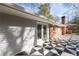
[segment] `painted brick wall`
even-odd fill
[[[16,53],[21,51],[24,50],[29,53],[32,47],[33,47],[35,36],[35,30],[36,22],[34,21],[21,18],[14,16],[4,14],[0,13],[0,55],[15,55]]]

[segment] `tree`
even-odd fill
[[[71,22],[71,24],[74,24],[79,25],[79,17],[75,17]]]
[[[63,3],[62,5],[69,10],[66,12],[66,14],[71,12],[70,16],[72,15],[72,16],[74,15],[74,17],[76,17],[79,16],[79,4],[76,3]],[[71,11],[72,11],[72,12]]]
[[[53,19],[53,16],[51,15],[48,16],[50,17],[48,18]]]
[[[48,18],[52,18],[51,19],[54,17],[50,14],[50,4],[48,3],[43,3],[45,4],[41,4],[39,7],[39,11],[38,12],[39,14],[44,16]]]
[[[79,4],[75,3],[65,3],[61,4],[66,8],[69,9],[64,13],[67,15],[69,16],[67,17],[71,17],[71,20],[67,23],[78,24],[77,21],[79,22],[77,19],[79,19]]]
[[[28,9],[39,14],[51,19],[53,19],[53,17],[50,13],[50,4],[48,3],[42,3],[44,4],[36,3],[18,3],[18,5],[24,7],[26,9]]]

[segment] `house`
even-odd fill
[[[68,34],[75,33],[79,33],[79,25],[75,24],[68,24],[67,27],[67,32]]]
[[[50,25],[50,36],[52,41],[58,40],[57,39],[62,37],[62,36],[66,34],[67,29],[67,25],[65,23],[65,16],[62,16],[61,19],[62,20],[61,23],[57,22],[52,25]],[[59,19],[58,18],[58,20],[59,20]]]
[[[0,55],[14,55],[19,52],[21,51],[25,51],[29,53],[33,46],[40,45],[40,46],[44,43],[41,41],[49,41],[49,25],[53,23],[53,22],[46,18],[35,14],[36,13],[29,12],[27,11],[23,8],[15,4],[11,4],[13,3],[9,4],[8,3],[6,4],[0,4]]]

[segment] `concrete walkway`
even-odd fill
[[[64,39],[65,40],[69,39],[74,40],[79,40],[79,35],[71,34],[68,34],[61,36],[60,39]]]
[[[59,46],[55,44],[57,42],[52,42],[50,46],[49,44],[42,47],[36,46],[38,47],[33,47],[30,52],[31,53],[26,52],[22,52],[19,54],[16,55],[25,55],[29,56],[27,55],[32,56],[79,56],[79,39],[79,35],[69,34],[65,34],[67,35],[64,35],[60,37],[61,40],[62,41],[57,44],[61,44]],[[66,40],[72,39],[70,40],[72,41],[68,41],[68,43],[66,42],[62,42],[63,39]],[[74,41],[73,40],[77,40],[78,42]]]

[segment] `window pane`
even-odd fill
[[[43,27],[44,31],[43,32],[44,39],[48,38],[47,37],[47,29],[45,25]]]
[[[41,33],[42,25],[37,24],[39,25],[37,25],[37,29],[38,33],[37,31],[38,39],[42,38]]]

